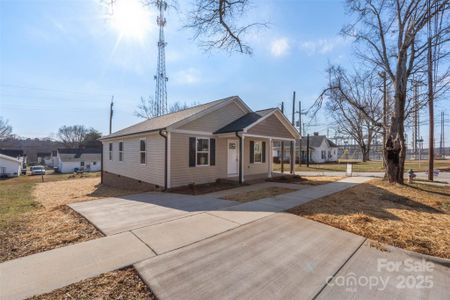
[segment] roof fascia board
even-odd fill
[[[231,99],[227,101],[224,101],[212,106],[193,115],[187,118],[181,120],[168,126],[167,129],[172,131],[177,128],[193,121],[202,117],[223,107],[231,103],[235,103],[243,112],[251,112],[251,109],[237,96],[236,96]]]
[[[9,160],[20,163],[20,159],[19,158],[15,158],[7,155],[0,154],[0,158],[8,159]]]
[[[280,137],[272,136],[268,136],[252,134],[243,133],[243,136],[246,137],[262,138],[265,139],[279,140],[288,141],[294,141],[297,139],[291,138]]]
[[[122,140],[125,138],[131,138],[138,137],[149,134],[154,135],[152,134],[157,135],[157,132],[161,130],[164,130],[164,128],[160,128],[162,129],[156,129],[152,130],[144,131],[139,132],[130,134],[126,134],[110,137],[106,136],[99,139],[98,140],[102,142],[112,141],[117,140]]]
[[[212,132],[200,131],[187,130],[177,129],[171,129],[173,130],[168,130],[168,132],[175,133],[185,134],[194,135],[210,136],[214,136],[216,135]]]

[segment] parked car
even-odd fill
[[[31,174],[32,175],[45,175],[46,171],[44,166],[33,166],[30,168]]]

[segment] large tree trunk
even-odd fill
[[[403,184],[404,165],[406,152],[406,147],[404,135],[404,119],[407,87],[406,66],[406,53],[400,54],[396,72],[396,77],[398,80],[394,82],[394,87],[395,91],[394,98],[394,110],[392,114],[391,124],[388,128],[388,131],[386,139],[386,143],[384,146],[384,153],[386,165],[385,176],[389,181],[391,183],[396,183]]]

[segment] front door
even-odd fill
[[[228,140],[228,146],[227,144],[228,154],[228,176],[236,176],[238,175],[239,161],[239,144],[238,140]]]

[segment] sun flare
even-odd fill
[[[112,25],[114,29],[118,31],[121,37],[135,39],[139,40],[143,40],[148,31],[151,29],[151,23],[152,17],[148,8],[143,6],[139,0],[117,0],[114,5],[113,9],[112,20]]]

